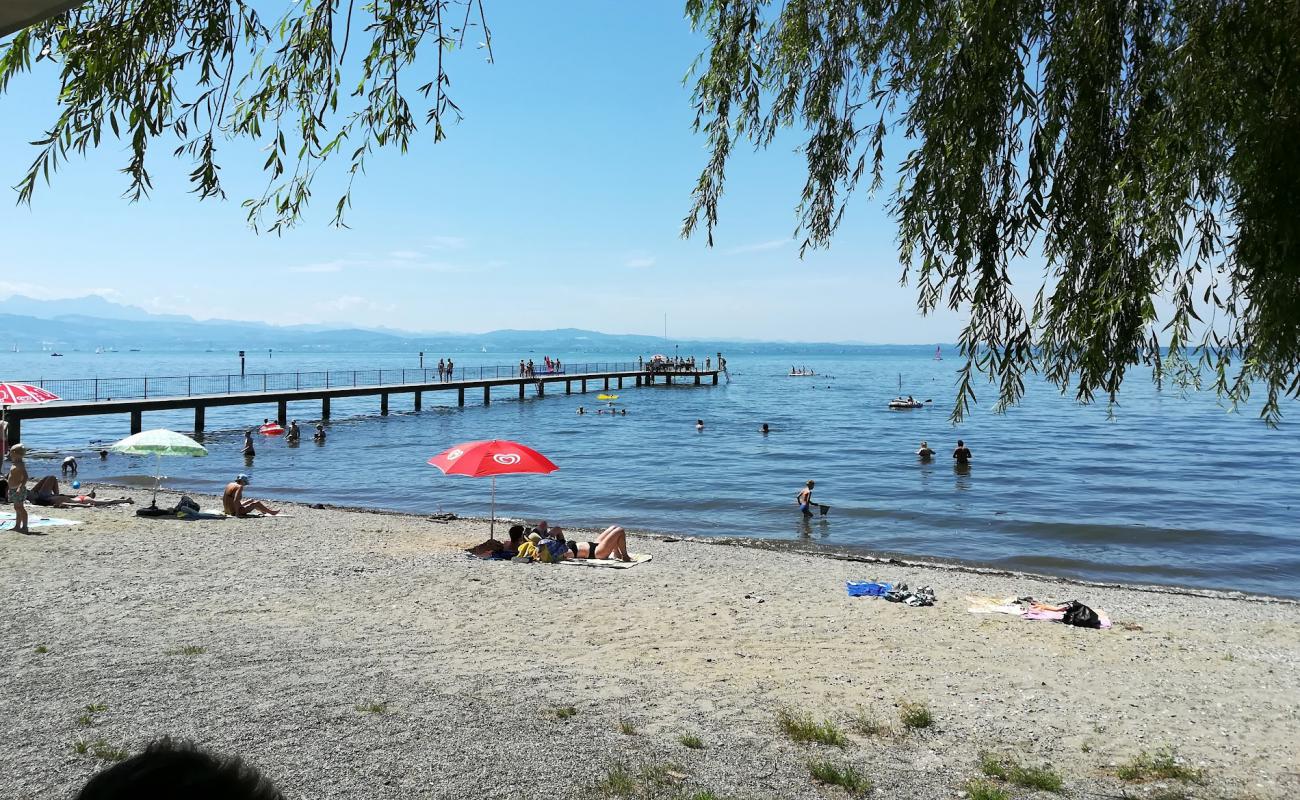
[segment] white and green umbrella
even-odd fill
[[[113,452],[130,455],[154,455],[158,459],[155,485],[152,504],[156,506],[156,496],[161,480],[161,457],[166,456],[186,456],[191,457],[206,456],[209,451],[196,441],[184,435],[165,429],[156,429],[135,434],[112,445],[109,449]]]

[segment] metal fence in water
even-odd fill
[[[298,372],[108,378],[46,379],[25,381],[52,392],[67,401],[90,401],[136,399],[337,388],[439,383],[520,377],[519,364],[508,365],[455,367],[450,374],[440,374],[438,368],[307,371]],[[636,362],[594,362],[578,364],[563,364],[558,371],[536,366],[532,378],[555,377],[578,378],[592,374],[635,371],[641,368]]]

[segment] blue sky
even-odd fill
[[[744,150],[733,160],[715,248],[678,237],[692,187],[706,156],[704,138],[692,133],[689,89],[681,80],[703,44],[674,3],[573,2],[558,12],[553,4],[488,3],[496,63],[489,66],[478,49],[458,53],[451,64],[453,97],[466,116],[437,146],[424,134],[407,155],[385,154],[371,160],[356,189],[347,231],[328,227],[334,199],[322,181],[306,223],[279,238],[248,229],[238,201],[261,190],[257,152],[228,147],[223,169],[229,199],[201,202],[186,193],[188,165],[171,159],[167,141],[155,148],[153,198],[133,205],[122,199],[124,150],[114,141],[84,159],[73,159],[28,208],[0,202],[0,293],[62,298],[94,292],[153,310],[279,323],[330,322],[449,332],[575,326],[619,333],[661,333],[666,313],[670,336],[825,341],[952,342],[964,319],[947,311],[923,319],[916,310],[913,289],[900,287],[894,228],[879,197],[856,196],[833,248],[798,259],[793,210],[803,180],[801,156],[787,144],[756,154]],[[46,70],[15,82],[0,104],[0,182],[16,184],[35,153],[26,142],[39,137],[54,114],[55,74]]]

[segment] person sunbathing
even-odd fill
[[[132,498],[123,498],[108,500],[100,500],[95,497],[95,492],[91,490],[90,494],[70,495],[61,493],[57,478],[51,474],[38,479],[29,492],[28,500],[35,505],[59,508],[83,508],[104,507],[135,503]]]
[[[230,483],[225,488],[222,499],[224,514],[240,518],[248,517],[253,510],[263,514],[274,516],[280,513],[259,501],[243,499],[243,487],[249,483],[249,476],[241,473]]]
[[[632,560],[627,548],[626,533],[624,528],[616,525],[611,525],[600,534],[595,542],[580,542],[571,540],[567,542],[567,551],[561,558],[602,559],[615,559],[627,562]]]

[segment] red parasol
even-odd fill
[[[40,387],[19,383],[0,383],[0,406],[43,403],[60,400],[58,396]]]
[[[0,421],[4,420],[5,412],[10,405],[37,404],[60,400],[58,396],[42,388],[28,384],[0,382]],[[8,446],[4,433],[0,431],[0,458],[7,452]]]
[[[433,457],[427,462],[438,468],[445,474],[460,474],[472,477],[492,476],[492,489],[490,537],[494,539],[495,511],[495,479],[498,474],[549,473],[558,469],[557,465],[535,450],[519,443],[507,440],[483,440],[463,443]]]

